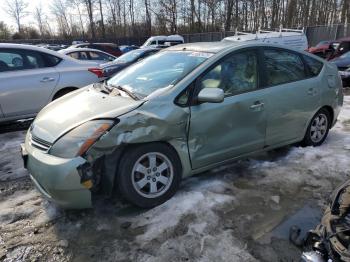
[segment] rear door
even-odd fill
[[[248,49],[225,57],[210,69],[201,77],[196,81],[196,94],[203,88],[212,88],[214,87],[223,89],[225,93],[225,98],[223,102],[219,103],[204,103],[191,106],[191,114],[188,141],[189,151],[193,168],[195,169],[219,162],[248,153],[262,149],[264,145],[266,122],[266,114],[265,109],[266,97],[264,89],[259,89],[258,57],[256,50]]]
[[[261,51],[264,64],[264,73],[265,87],[268,93],[267,100],[267,113],[266,146],[270,146],[300,139],[304,136],[304,132],[308,122],[319,107],[321,98],[319,86],[320,84],[319,79],[312,77],[310,71],[305,65],[303,57],[299,53],[277,48],[263,48]]]
[[[61,61],[59,58],[43,53],[35,51],[20,49],[0,49],[0,104],[5,117],[15,117],[21,115],[30,115],[36,113],[49,102],[49,98],[59,79],[59,73],[55,70],[54,66]]]

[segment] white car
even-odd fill
[[[67,55],[75,59],[87,61],[93,61],[99,63],[103,63],[110,62],[116,59],[117,57],[102,51],[90,48],[66,48],[68,49],[63,49],[57,52]]]
[[[184,39],[182,36],[178,35],[173,35],[165,36],[162,35],[158,36],[153,36],[147,39],[145,43],[140,48],[155,47],[162,45],[166,45],[171,46],[184,43]]]
[[[40,47],[28,45],[12,44],[0,44],[0,123],[33,117],[47,104],[57,98],[69,92],[96,82],[104,80],[102,71],[96,62],[86,62],[77,60],[63,54]]]
[[[307,50],[308,46],[308,41],[306,36],[303,30],[282,28],[278,31],[268,31],[260,30],[255,33],[236,32],[235,36],[226,37],[221,41],[243,42],[258,43],[275,44],[280,45],[286,47],[293,48],[302,51]]]

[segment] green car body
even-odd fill
[[[303,141],[314,116],[320,109],[326,110],[329,122],[326,127],[332,127],[335,123],[343,102],[341,81],[336,67],[312,55],[276,46],[269,46],[262,44],[236,44],[222,42],[218,43],[199,43],[174,46],[159,53],[170,52],[176,53],[189,52],[194,56],[205,56],[204,61],[191,70],[174,84],[160,89],[141,99],[134,99],[128,96],[110,95],[93,86],[89,86],[71,93],[46,106],[38,115],[27,134],[23,152],[26,157],[26,165],[36,186],[45,197],[65,208],[87,208],[92,206],[91,198],[94,187],[98,187],[106,193],[110,193],[117,182],[117,176],[124,176],[118,172],[118,167],[125,151],[137,145],[156,144],[165,144],[175,152],[180,162],[181,177],[189,176],[255,153]],[[214,74],[219,62],[220,75],[224,75],[224,63],[220,64],[225,58],[241,52],[251,52],[254,56],[254,67],[257,72],[252,74],[257,86],[253,89],[227,95],[221,101],[215,77],[203,80],[207,75]],[[54,146],[71,131],[84,124],[95,120],[110,124],[93,142],[82,155],[69,158],[56,156],[51,151]],[[281,51],[296,55],[303,61],[306,69],[305,78],[281,84],[274,84],[267,81],[267,59],[263,50]],[[195,92],[198,80],[206,84],[206,92]],[[312,72],[305,59],[317,64],[318,72]],[[118,74],[126,74],[138,64]],[[137,64],[146,63],[150,57]],[[58,152],[64,155],[62,147]],[[210,87],[216,87],[210,93]]]

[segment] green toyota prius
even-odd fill
[[[182,178],[255,153],[299,142],[305,146],[319,146],[324,142],[330,129],[335,123],[343,102],[341,79],[335,66],[310,54],[272,45],[223,42],[210,42],[178,45],[168,48],[125,69],[106,82],[94,84],[71,93],[47,105],[38,115],[28,131],[22,150],[24,162],[36,187],[45,197],[65,208],[91,208],[94,194],[110,194],[116,188],[127,201],[139,206],[148,208],[161,204],[173,196],[178,188]]]

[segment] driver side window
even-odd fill
[[[206,88],[219,88],[223,90],[226,97],[235,95],[251,91],[256,90],[258,85],[257,57],[256,52],[251,50],[234,54],[224,58],[223,60],[208,72],[201,78],[199,85],[201,89]]]

